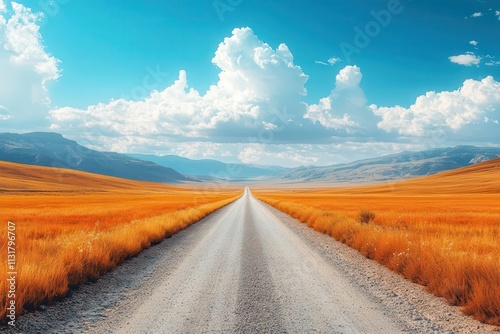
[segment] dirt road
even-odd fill
[[[129,261],[97,282],[83,287],[61,305],[50,306],[44,311],[26,316],[19,324],[26,330],[40,330],[44,332],[134,333],[203,333],[207,332],[250,333],[448,333],[489,332],[489,328],[463,316],[458,311],[424,292],[420,287],[408,282],[328,237],[317,233],[258,201],[246,189],[244,195],[238,200],[185,231],[178,234]]]
[[[137,333],[142,332],[157,333],[167,330],[173,333],[196,333],[206,331],[239,331],[251,333],[274,332],[305,332],[315,330],[326,332],[338,331],[395,333],[401,330],[399,326],[383,314],[383,310],[350,285],[347,279],[337,270],[330,266],[311,250],[246,190],[244,196],[234,204],[185,257],[180,266],[157,287],[152,296],[143,302],[130,316],[129,321],[115,330],[119,333]]]

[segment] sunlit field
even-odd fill
[[[7,235],[7,221],[15,222],[17,278],[16,304],[18,314],[24,309],[32,309],[43,303],[49,303],[65,295],[71,287],[89,280],[94,280],[127,258],[179,231],[232,201],[241,195],[241,190],[236,188],[209,191],[201,189],[131,181],[71,171],[6,163],[0,164],[0,218],[3,228],[2,235]],[[0,319],[5,319],[7,293],[6,261],[2,261],[0,280]],[[7,238],[3,236],[0,240],[0,252],[7,255]]]
[[[356,249],[367,257],[375,260],[411,280],[423,285],[435,295],[444,297],[449,303],[462,307],[463,312],[485,323],[500,325],[500,160],[498,159],[471,167],[420,179],[383,185],[345,189],[299,190],[268,191],[264,190],[253,190],[257,197],[309,226],[338,240]]]

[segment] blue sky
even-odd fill
[[[371,1],[252,1],[246,0],[196,1],[182,0],[166,1],[24,0],[14,4],[9,0],[0,1],[0,130],[22,132],[37,130],[56,131],[96,149],[141,153],[178,154],[192,158],[205,158],[292,166],[304,164],[330,164],[399,151],[460,144],[499,145],[500,94],[499,89],[500,67],[500,3],[486,0],[412,1],[407,0]]]

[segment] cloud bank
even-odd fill
[[[0,67],[2,71],[0,78],[0,120],[12,120],[17,122],[29,120],[33,121],[43,119],[49,107],[50,97],[47,87],[48,83],[57,79],[60,75],[59,60],[47,53],[43,44],[37,23],[41,20],[43,14],[36,14],[21,4],[11,1],[9,10],[6,2],[0,1]]]
[[[479,143],[498,140],[500,113],[500,84],[491,75],[481,80],[468,79],[457,90],[437,92],[430,91],[418,97],[411,106],[379,106],[369,103],[363,90],[363,70],[357,65],[344,66],[336,75],[330,94],[313,103],[306,103],[308,77],[295,61],[291,50],[284,43],[273,47],[263,41],[248,27],[234,29],[217,47],[211,63],[219,69],[218,80],[203,95],[189,84],[188,73],[180,69],[177,80],[167,87],[149,92],[145,98],[137,100],[122,98],[100,103],[83,108],[65,107],[51,109],[48,85],[61,76],[60,61],[46,51],[38,24],[42,17],[19,3],[0,1],[0,124],[38,122],[46,116],[51,128],[92,148],[124,152],[176,154],[192,158],[214,158],[251,163],[274,163],[288,166],[303,164],[326,164],[403,150],[428,148],[433,145],[443,145],[444,141],[435,141],[435,133],[444,134],[448,145],[465,142]],[[481,57],[470,52],[448,58],[451,62],[465,66],[479,65],[483,59],[486,65],[494,66],[496,62],[492,56]],[[325,62],[317,62],[329,66],[338,64],[341,60],[334,57]],[[470,44],[476,46],[477,42],[471,40]]]
[[[295,123],[304,114],[306,107],[301,100],[306,93],[305,84],[308,79],[300,67],[294,64],[292,54],[284,43],[274,49],[258,39],[250,28],[233,29],[231,37],[226,38],[219,46],[212,61],[220,70],[218,83],[210,87],[204,96],[189,86],[186,71],[180,71],[178,80],[162,91],[154,91],[142,101],[132,101],[121,99],[90,106],[85,110],[68,107],[53,110],[49,113],[53,129],[86,131],[94,129],[118,136],[161,136],[175,140],[191,140],[233,142],[245,142],[248,137],[256,136],[262,128],[277,131],[283,127],[296,128],[300,125]]]
[[[362,74],[360,68],[356,66],[345,66],[336,77],[336,85],[330,96],[321,99],[318,104],[313,104],[307,107],[307,112],[304,117],[309,120],[326,128],[336,130],[337,136],[342,132],[350,134],[357,132],[361,134],[367,134],[367,130],[370,125],[366,123],[371,119],[369,111],[366,107],[367,102],[363,91],[359,86],[362,79]]]
[[[482,58],[478,56],[471,52],[467,52],[469,53],[449,57],[449,60],[453,63],[466,66],[479,65],[481,61]],[[478,43],[474,44],[477,45],[477,44]]]
[[[97,144],[98,148],[126,152],[130,151],[171,153],[191,157],[227,157],[249,163],[266,163],[266,159],[285,164],[310,164],[324,161],[325,157],[337,157],[342,148],[371,144],[378,148],[408,149],[422,146],[422,138],[431,138],[436,132],[445,133],[450,141],[470,140],[478,132],[484,134],[484,140],[492,139],[499,129],[500,83],[490,76],[480,80],[467,79],[456,91],[428,92],[420,97],[410,107],[396,106],[392,107],[369,105],[362,87],[363,71],[357,66],[346,66],[335,76],[335,85],[330,95],[310,105],[302,102],[307,92],[305,87],[308,77],[294,61],[292,53],[284,43],[275,49],[258,38],[250,28],[238,28],[217,47],[212,63],[220,69],[219,80],[203,95],[189,86],[186,71],[180,71],[178,79],[164,90],[154,91],[145,99],[137,101],[120,99],[79,109],[68,107],[53,110],[49,113],[52,129],[65,133],[78,133]],[[449,59],[465,65],[481,61],[471,53]],[[324,153],[325,148],[337,149],[337,153]],[[369,144],[375,137],[378,142]]]
[[[422,137],[427,136],[434,130],[445,130],[458,139],[464,139],[481,133],[482,140],[489,136],[494,138],[499,132],[500,106],[500,82],[495,81],[493,77],[489,76],[480,81],[470,79],[465,81],[461,88],[454,91],[430,92],[418,97],[413,105],[408,108],[399,106],[391,107],[379,107],[375,105],[369,106],[374,114],[382,118],[382,120],[377,126],[387,132],[394,131],[401,135]]]

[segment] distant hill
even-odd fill
[[[152,162],[136,159],[122,154],[106,152],[100,152],[86,148],[71,140],[66,139],[61,134],[38,132],[24,134],[0,133],[0,160],[17,163],[42,166],[65,168],[99,174],[134,180],[168,183],[176,183],[189,180],[188,178],[173,169],[158,165]]]
[[[160,165],[172,168],[186,175],[207,177],[211,177],[235,181],[245,180],[264,177],[271,177],[276,173],[288,171],[290,169],[277,166],[266,166],[243,164],[230,164],[211,159],[193,160],[173,155],[161,156],[152,155],[130,154],[129,156],[140,159],[153,162]]]
[[[66,169],[61,168],[37,166],[0,161],[0,192],[79,192],[83,191],[88,192],[118,192],[123,193],[124,191],[159,192],[163,192],[179,188],[175,186],[165,184],[145,182],[125,179]]]
[[[345,164],[322,167],[301,167],[276,175],[276,178],[289,183],[304,182],[327,183],[372,183],[411,178],[428,175],[472,165],[481,162],[500,157],[500,148],[483,148],[471,146],[456,146],[458,147],[434,149],[418,152],[404,152],[372,159],[367,159]]]
[[[331,193],[354,194],[387,194],[396,195],[445,194],[500,194],[500,157],[470,166],[447,171],[432,175],[401,181],[368,186],[332,189]]]
[[[357,184],[380,183],[429,175],[472,165],[488,160],[500,157],[500,148],[485,148],[470,146],[461,146],[428,150],[419,152],[404,152],[376,158],[357,161],[350,163],[322,167],[310,166],[295,168],[286,168],[278,166],[268,166],[245,164],[230,164],[211,159],[193,160],[172,155],[162,156],[133,154],[127,155],[109,152],[100,152],[86,148],[55,133],[42,133],[17,134],[7,133],[0,134],[0,160],[18,163],[42,166],[65,168],[127,179],[165,183],[176,183],[186,181],[193,181],[222,179],[230,182],[295,183],[340,184],[344,183]]]

